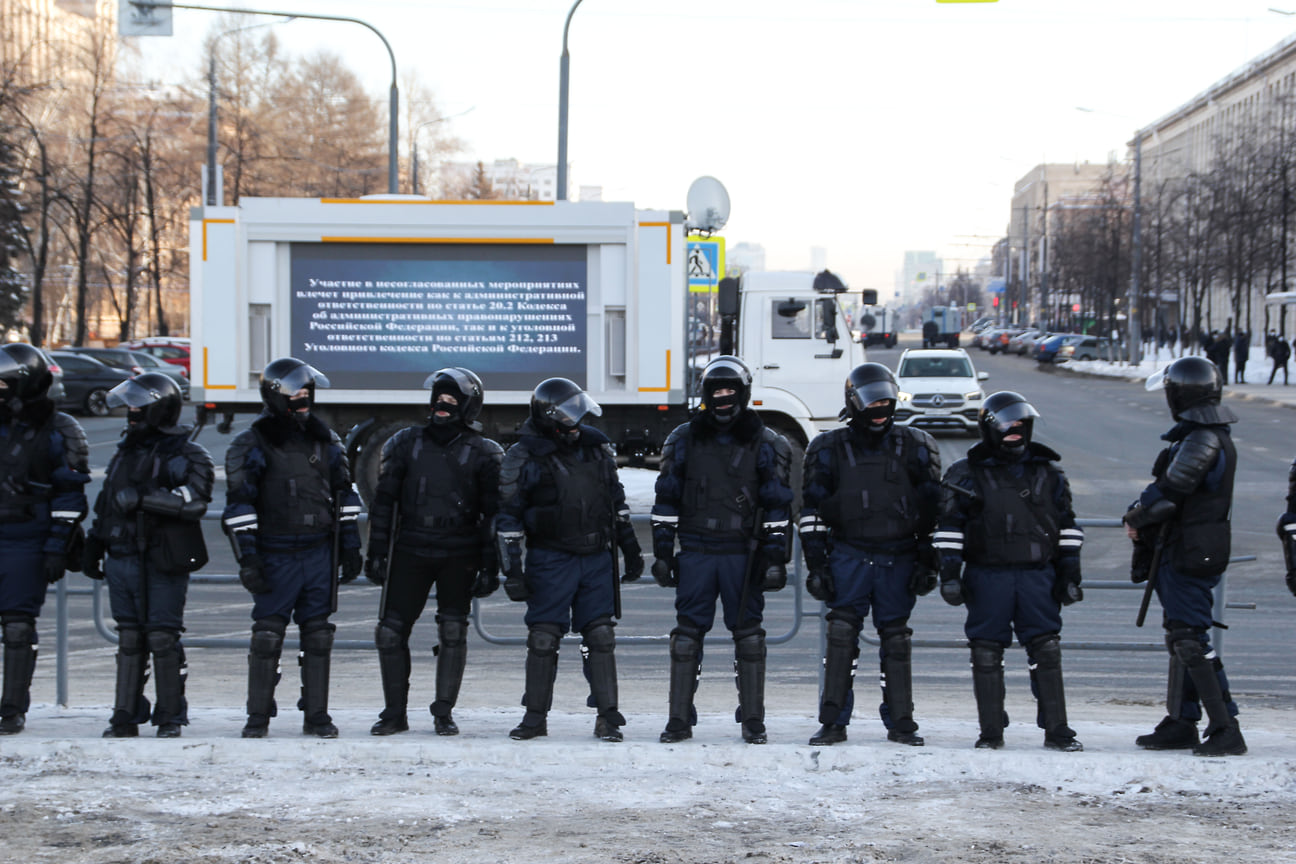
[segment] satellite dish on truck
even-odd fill
[[[701,176],[690,185],[687,195],[687,226],[690,231],[716,232],[722,229],[727,222],[730,212],[730,200],[726,189],[720,181],[710,176]]]

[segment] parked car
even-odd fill
[[[190,388],[189,380],[181,367],[163,361],[144,351],[116,348],[66,347],[61,350],[95,358],[106,365],[126,371],[132,376],[148,372],[161,372],[176,381],[183,399],[188,400]]]
[[[119,346],[131,350],[143,351],[152,355],[163,361],[183,368],[186,376],[190,375],[190,340],[182,337],[149,337],[142,339],[129,341]]]
[[[1039,344],[1034,358],[1040,363],[1058,363],[1070,360],[1083,360],[1114,359],[1115,350],[1109,337],[1075,334],[1060,334]]]
[[[106,400],[108,391],[131,376],[130,372],[109,366],[92,357],[73,352],[56,350],[47,353],[61,368],[63,375],[64,396],[58,403],[60,408],[75,409],[94,416],[106,416],[111,412]]]
[[[1011,339],[1024,331],[1024,328],[1008,328],[997,331],[993,337],[989,339],[986,348],[992,355],[1001,352],[1008,352]]]
[[[897,381],[900,392],[894,416],[894,423],[928,429],[948,429],[978,435],[978,415],[985,396],[980,383],[988,379],[988,372],[976,372],[966,350],[960,349],[906,349],[897,364]]]
[[[1036,339],[1044,334],[1043,330],[1036,328],[1032,328],[1024,331],[1012,337],[1009,341],[1006,349],[1006,353],[1013,354],[1020,356],[1027,354],[1030,347]]]

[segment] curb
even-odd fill
[[[1296,409],[1296,390],[1294,390],[1290,399],[1281,399],[1262,393],[1235,390],[1226,384],[1223,393],[1224,397],[1267,404],[1272,406]],[[1069,367],[1068,363],[1052,365],[1052,371],[1061,372],[1079,377],[1094,378],[1122,381],[1133,383],[1145,381],[1148,376],[1140,374],[1136,376],[1099,374]],[[1038,371],[1045,371],[1041,365]]]

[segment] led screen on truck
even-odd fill
[[[587,247],[579,245],[429,245],[382,243],[292,243],[291,248],[291,321],[293,354],[326,373],[335,389],[418,389],[431,371],[448,366],[464,366],[479,374],[488,390],[530,390],[544,378],[562,376],[585,386]]]

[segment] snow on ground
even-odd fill
[[[919,694],[924,748],[888,744],[876,719],[858,717],[847,743],[825,749],[807,746],[814,718],[782,703],[768,718],[770,745],[743,745],[731,715],[703,713],[693,741],[671,746],[655,742],[663,717],[628,712],[627,741],[611,745],[592,738],[592,711],[551,713],[548,738],[516,743],[506,737],[520,709],[483,707],[455,711],[464,735],[439,739],[426,716],[411,716],[413,731],[386,739],[367,736],[372,710],[335,710],[342,737],[332,741],[307,740],[298,734],[299,713],[283,709],[268,741],[241,740],[241,707],[199,708],[182,740],[102,740],[97,736],[109,709],[35,707],[24,734],[0,740],[0,828],[7,860],[72,864],[116,862],[625,862],[1065,862],[1296,862],[1296,743],[1291,712],[1262,708],[1243,717],[1251,753],[1226,760],[1140,751],[1132,741],[1160,718],[1155,704],[1073,704],[1072,721],[1087,749],[1074,755],[1044,751],[1040,730],[1018,721],[1008,728],[1004,751],[975,751],[975,712],[967,693]]]

